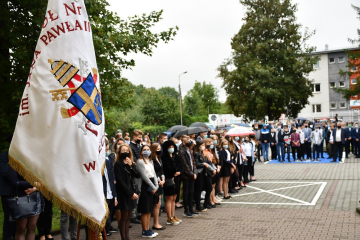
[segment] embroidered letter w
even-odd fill
[[[97,161],[93,161],[93,163],[89,162],[88,166],[87,164],[83,164],[87,171],[90,172],[90,168],[93,168],[91,169],[95,170],[95,162]]]

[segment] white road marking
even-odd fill
[[[259,190],[257,192],[245,193],[244,194],[232,195],[232,197],[237,197],[255,194],[262,193],[266,193],[281,197],[290,200],[294,201],[299,203],[285,203],[263,202],[231,202],[223,201],[222,203],[236,204],[265,205],[297,205],[312,206],[316,205],[317,202],[320,197],[326,186],[327,182],[252,182],[252,184],[255,183],[261,184],[263,183],[270,184],[274,184],[278,183],[283,184],[303,184],[294,186],[280,188],[268,190],[266,190],[248,185],[247,187],[257,190]],[[302,200],[287,196],[282,194],[275,193],[272,191],[275,191],[293,188],[304,187],[308,186],[319,185],[320,183],[321,185],[311,202],[307,202]]]

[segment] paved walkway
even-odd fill
[[[343,164],[336,163],[302,164],[279,164],[273,165],[256,163],[255,172],[258,181],[251,183],[237,194],[233,194],[233,199],[224,200],[221,206],[203,213],[199,217],[187,219],[182,218],[182,210],[177,210],[176,214],[184,220],[179,226],[167,226],[166,230],[158,232],[156,239],[286,239],[360,239],[360,215],[355,212],[355,208],[359,206],[358,202],[360,198],[359,184],[360,170],[360,159],[351,158],[346,160]],[[133,224],[130,233],[132,239],[141,239],[141,226]],[[119,232],[112,235],[109,240],[120,239]],[[159,222],[165,224],[166,214],[162,213]],[[80,239],[84,239],[84,231],[82,229]],[[55,240],[60,240],[60,236],[56,236]],[[114,228],[117,223],[113,222]]]

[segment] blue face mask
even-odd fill
[[[147,150],[143,151],[143,156],[145,157],[149,157],[151,155],[151,151],[150,150]]]
[[[235,137],[235,140],[238,141],[239,139],[239,137]]]
[[[213,149],[214,147],[214,145],[210,145],[210,149]]]
[[[228,148],[228,145],[223,145],[223,148],[226,149]]]
[[[217,141],[216,139],[215,141],[213,141],[216,146],[218,142]]]
[[[177,142],[179,143],[176,143],[176,147],[177,145],[178,149],[181,144],[181,142]]]
[[[206,139],[207,137],[207,135],[203,135],[205,136],[202,138]]]
[[[174,148],[169,148],[168,151],[168,153],[174,153]]]
[[[106,157],[110,156],[109,155],[108,151],[107,153],[106,151]]]

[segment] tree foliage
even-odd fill
[[[308,97],[312,96],[311,81],[307,77],[312,70],[317,58],[309,54],[316,49],[307,45],[306,41],[316,32],[310,32],[306,29],[302,37],[300,30],[301,25],[296,22],[295,12],[297,11],[297,5],[290,0],[242,0],[240,1],[246,8],[246,13],[243,19],[244,23],[238,33],[232,38],[231,45],[233,51],[231,57],[218,67],[219,75],[223,80],[223,86],[228,94],[227,103],[236,115],[241,115],[249,119],[263,119],[267,114],[270,119],[277,118],[283,113],[294,118],[308,102]]]
[[[85,0],[87,10],[91,24],[97,63],[101,81],[102,99],[105,112],[112,106],[116,106],[124,108],[128,107],[131,102],[129,100],[133,95],[130,82],[121,76],[121,69],[135,67],[135,60],[126,58],[129,53],[140,53],[151,56],[153,48],[157,46],[160,41],[167,43],[176,35],[177,27],[172,28],[155,34],[151,29],[161,20],[162,11],[154,11],[147,15],[135,16],[125,19],[120,18],[117,14],[109,10],[109,3],[105,0]],[[33,56],[34,51],[44,18],[48,0],[6,0],[0,2],[0,18],[2,25],[0,33],[0,84],[4,90],[2,97],[5,101],[0,102],[0,138],[3,139],[13,131],[17,117],[21,96],[25,86]]]
[[[345,78],[356,79],[357,83],[354,85],[349,85],[352,86],[348,89],[340,88],[334,88],[335,91],[343,95],[344,98],[348,100],[353,96],[358,96],[359,98],[360,90],[360,36],[360,29],[357,29],[358,37],[357,39],[348,39],[348,40],[351,44],[356,45],[358,49],[356,50],[344,50],[347,52],[348,58],[346,68],[346,70],[342,69],[339,70],[340,77],[341,76]],[[359,7],[352,5],[353,9],[357,12],[358,16],[358,19],[360,19],[360,7]]]

